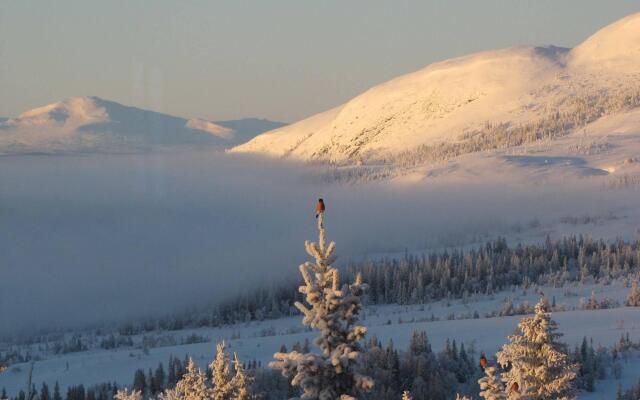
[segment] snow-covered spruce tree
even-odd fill
[[[513,391],[508,393],[509,399],[546,400],[556,400],[575,399],[575,390],[573,382],[576,378],[576,366],[569,363],[568,356],[564,345],[558,341],[561,334],[557,332],[557,324],[552,320],[547,312],[546,302],[542,298],[535,308],[535,316],[522,319],[518,325],[520,333],[507,337],[510,341],[496,354],[498,362],[504,367],[511,369],[501,374],[507,388],[518,387],[517,392]]]
[[[158,395],[158,399],[161,400],[181,400],[181,398],[178,392],[174,389],[166,389]]]
[[[210,368],[212,372],[212,400],[228,400],[232,397],[234,390],[230,369],[229,360],[225,352],[225,343],[221,342],[216,345],[216,357],[210,365]]]
[[[177,397],[183,400],[208,400],[211,396],[211,391],[207,385],[206,377],[195,364],[191,358],[189,358],[186,371],[182,378],[176,383],[175,391]]]
[[[246,372],[236,353],[234,353],[234,364],[235,374],[231,382],[233,389],[233,400],[249,400],[253,398],[249,390],[249,386],[252,380],[246,373]]]
[[[116,394],[113,396],[114,400],[140,400],[142,399],[142,395],[140,391],[132,390],[134,391],[129,392],[127,388],[123,388],[125,389],[118,390]]]
[[[627,298],[627,305],[633,307],[640,307],[640,289],[638,286],[638,281],[634,281],[630,290],[629,294]]]
[[[403,391],[402,398],[402,400],[412,400],[412,399],[411,395],[409,391]]]
[[[313,341],[321,349],[321,354],[293,351],[289,353],[276,353],[273,357],[277,360],[269,364],[272,368],[280,370],[285,377],[290,378],[292,386],[300,386],[303,392],[301,398],[305,400],[355,400],[360,393],[368,391],[373,387],[373,379],[358,373],[359,357],[362,350],[360,340],[364,338],[367,331],[366,327],[357,325],[358,317],[362,307],[360,298],[366,288],[359,273],[352,285],[341,285],[338,270],[330,265],[334,260],[335,241],[326,246],[324,226],[319,226],[319,244],[305,241],[305,247],[308,254],[315,259],[315,263],[306,262],[299,267],[305,283],[298,290],[304,294],[308,307],[299,302],[294,304],[304,315],[303,324],[319,330],[321,334]]]
[[[504,385],[497,373],[496,367],[492,366],[485,368],[485,376],[478,380],[479,385],[481,390],[479,396],[487,400],[506,400],[507,398]]]

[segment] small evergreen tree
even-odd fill
[[[510,369],[501,375],[509,388],[517,388],[513,393],[509,393],[510,399],[545,400],[575,399],[575,389],[573,383],[576,377],[576,366],[569,363],[565,346],[558,341],[561,334],[557,332],[557,325],[550,317],[546,310],[546,303],[542,300],[535,306],[535,316],[522,319],[518,325],[520,333],[508,337],[510,343],[503,346],[502,350],[497,353],[498,362],[504,367]]]
[[[273,355],[276,360],[269,365],[281,371],[284,376],[291,379],[291,385],[302,387],[303,393],[302,398],[306,400],[340,400],[356,399],[360,392],[369,391],[373,386],[373,380],[357,372],[361,350],[360,341],[366,334],[366,327],[357,325],[358,317],[362,307],[360,297],[366,287],[359,273],[352,285],[341,285],[338,270],[330,265],[334,260],[335,241],[326,246],[324,225],[319,225],[319,244],[305,241],[306,252],[315,259],[315,264],[306,261],[299,268],[306,284],[298,289],[305,295],[308,307],[298,302],[294,304],[304,315],[303,324],[321,331],[314,343],[321,349],[321,354],[293,351],[289,353],[277,353]]]
[[[235,374],[232,380],[231,384],[233,388],[233,400],[248,400],[253,399],[249,391],[249,386],[252,380],[246,373],[242,364],[239,360],[237,355],[238,354],[234,353],[234,364]]]
[[[497,369],[493,366],[485,368],[485,376],[478,380],[481,392],[478,394],[483,398],[487,400],[506,400],[507,398],[504,385],[497,374]]]
[[[191,358],[189,358],[186,372],[176,385],[175,391],[180,399],[185,400],[208,400],[211,394],[206,382],[206,377],[195,364]]]
[[[410,392],[405,390],[402,395],[402,400],[412,400],[412,398]]]
[[[159,364],[155,371],[154,376],[154,393],[162,391],[164,387],[165,383],[165,375],[164,368],[162,363],[159,363]]]
[[[50,395],[50,393],[48,385],[44,382],[43,383],[40,391],[40,395],[39,400],[51,400]]]
[[[144,371],[141,369],[137,369],[134,374],[133,389],[134,392],[137,391],[144,393],[147,387],[146,377]]]
[[[627,298],[627,305],[633,307],[640,307],[640,289],[638,286],[638,281],[634,281],[630,290],[629,294]]]
[[[223,342],[216,345],[216,359],[210,364],[210,368],[212,371],[212,387],[213,385],[212,396],[213,400],[226,400],[230,399],[233,393],[233,388],[230,370],[229,360],[225,353],[225,343]]]
[[[117,392],[114,396],[114,400],[140,400],[142,399],[142,395],[140,391],[138,390],[134,390],[130,393],[127,388],[123,388],[125,389],[119,390]]]
[[[57,380],[54,386],[53,396],[53,400],[62,400],[62,395],[61,397],[60,389],[58,381]]]

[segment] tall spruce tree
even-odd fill
[[[295,305],[304,315],[303,324],[320,331],[320,335],[313,341],[321,350],[320,354],[311,352],[303,353],[296,351],[274,354],[275,361],[269,364],[272,368],[280,370],[285,377],[290,378],[292,385],[301,387],[303,393],[301,398],[305,400],[346,400],[357,399],[360,393],[368,391],[373,387],[373,379],[358,373],[360,354],[362,350],[360,341],[366,336],[367,328],[356,324],[362,307],[360,298],[366,287],[359,274],[352,285],[341,285],[338,270],[330,265],[334,260],[335,241],[326,246],[324,223],[318,226],[319,232],[319,244],[305,241],[305,247],[308,254],[315,259],[315,263],[306,262],[299,267],[305,283],[299,290],[304,295],[307,306],[297,301]]]
[[[52,399],[55,400],[62,400],[62,396],[61,396],[59,383],[60,382],[56,381],[54,387],[53,395]]]
[[[519,333],[508,337],[510,343],[503,346],[502,350],[496,354],[498,362],[505,368],[510,368],[501,375],[509,391],[509,399],[546,400],[556,400],[575,399],[575,387],[573,382],[576,378],[577,367],[569,363],[568,356],[564,345],[558,341],[561,334],[557,332],[557,323],[551,319],[546,309],[547,303],[542,299],[535,307],[535,316],[522,319],[518,325]]]
[[[44,383],[43,381],[40,392],[39,400],[51,400],[51,398],[49,388],[45,381]]]
[[[627,305],[633,307],[640,307],[640,289],[638,286],[638,281],[634,281],[628,295],[627,300]]]
[[[233,394],[233,387],[231,374],[229,360],[225,352],[225,342],[217,343],[216,350],[216,357],[210,365],[210,369],[212,370],[212,400],[229,400]]]
[[[234,364],[235,374],[231,382],[233,389],[233,400],[251,400],[252,396],[249,390],[249,386],[252,380],[246,373],[246,372],[236,353],[234,353]]]

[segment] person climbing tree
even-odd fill
[[[323,225],[324,220],[324,216],[325,206],[324,202],[322,198],[320,198],[317,203],[316,206],[316,218],[318,222],[318,229],[323,229],[324,227],[324,223]]]

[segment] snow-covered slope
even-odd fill
[[[15,118],[0,120],[0,154],[43,153],[61,153],[86,151],[99,152],[126,152],[180,146],[206,145],[226,148],[248,140],[250,135],[254,135],[280,125],[267,120],[252,120],[226,121],[222,124],[200,119],[186,119],[123,105],[96,97],[75,97],[28,111]]]
[[[80,384],[87,386],[108,381],[115,381],[120,385],[130,385],[136,369],[155,368],[160,362],[166,363],[170,356],[181,358],[189,354],[203,369],[212,360],[216,342],[225,341],[229,350],[237,353],[242,360],[258,360],[264,365],[273,360],[273,354],[285,344],[289,349],[297,342],[313,339],[317,334],[301,328],[300,317],[289,317],[276,320],[257,321],[221,327],[166,332],[148,332],[133,338],[137,346],[105,350],[97,348],[86,351],[66,354],[43,354],[33,368],[33,381],[39,385],[45,381],[51,386],[58,381],[64,393],[68,386]],[[484,317],[485,313],[501,310],[507,298],[517,304],[538,302],[539,295],[536,291],[519,289],[468,300],[445,300],[425,305],[391,305],[366,307],[364,324],[369,328],[368,336],[376,336],[383,344],[392,340],[398,349],[406,349],[414,331],[426,331],[434,350],[441,351],[449,338],[492,357],[506,341],[506,336],[512,334],[522,316]],[[633,342],[640,340],[640,311],[628,307],[587,311],[577,309],[580,299],[596,292],[598,299],[609,298],[622,302],[628,289],[613,281],[612,285],[578,284],[562,288],[543,287],[546,296],[557,298],[558,304],[569,311],[553,313],[553,319],[558,322],[563,341],[573,348],[585,337],[593,340],[595,346],[611,346],[623,335],[629,334]],[[634,357],[624,363],[622,380],[614,380],[598,383],[596,394],[580,393],[579,398],[610,399],[618,385],[625,387],[637,381],[640,360]],[[28,363],[11,365],[8,371],[0,376],[0,388],[5,388],[10,396],[15,396],[24,387],[29,369]],[[161,338],[171,334],[180,340],[194,334],[209,338],[206,342],[146,349],[140,344],[144,336]],[[35,354],[48,346],[36,342],[33,346]],[[476,310],[483,316],[477,320],[470,317]]]
[[[341,106],[291,125],[259,136],[249,142],[234,148],[232,152],[248,152],[304,160],[318,160],[345,163],[376,160],[389,160],[390,156],[444,144],[465,143],[467,147],[455,149],[446,148],[440,152],[454,155],[502,146],[507,139],[495,139],[496,126],[525,142],[536,140],[535,134],[552,135],[609,114],[632,107],[640,88],[640,13],[625,18],[603,29],[572,50],[555,47],[514,48],[478,53],[433,64],[421,70],[392,80],[372,88]],[[555,123],[557,113],[561,124]]]

